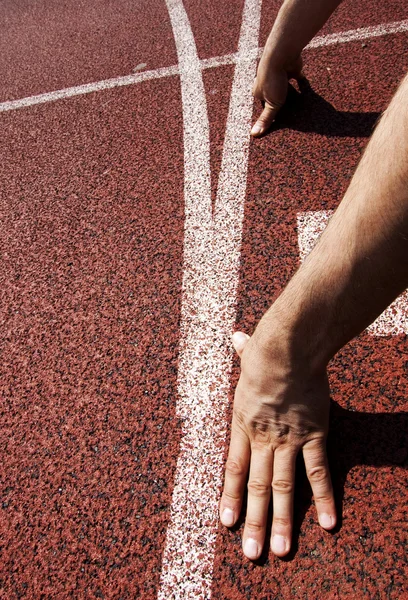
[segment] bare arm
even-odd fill
[[[287,320],[293,336],[307,342],[307,347],[317,367],[324,367],[337,350],[372,322],[408,284],[408,78],[405,78],[378,126],[357,169],[345,196],[316,247],[263,321],[258,334],[264,336],[263,343],[267,346],[269,319],[279,314],[281,325]]]
[[[271,545],[273,552],[280,556],[287,554],[291,544],[295,456],[302,450],[321,526],[329,530],[336,525],[336,513],[325,448],[329,411],[329,390],[325,367],[337,350],[371,323],[408,284],[408,75],[404,80],[379,124],[358,167],[346,194],[317,245],[281,294],[262,319],[251,338],[242,333],[234,333],[234,345],[241,358],[241,374],[235,394],[231,441],[220,511],[222,523],[229,526],[236,522],[240,513],[247,474],[249,469],[247,518],[243,538],[244,553],[251,559],[259,558],[264,543],[267,513],[272,489],[274,510]]]
[[[285,0],[279,12],[267,41],[258,69],[253,89],[254,96],[266,104],[264,109],[254,126],[251,132],[253,136],[260,136],[269,128],[286,99],[289,78],[297,79],[301,77],[302,66],[301,55],[302,50],[321,28],[342,0]]]

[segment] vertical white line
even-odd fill
[[[185,173],[186,215],[182,316],[178,384],[179,399],[177,405],[178,414],[183,418],[183,434],[177,466],[171,513],[162,565],[161,587],[158,596],[159,600],[195,598],[201,600],[211,598],[212,571],[218,522],[218,503],[222,479],[222,465],[226,433],[225,413],[228,397],[232,355],[230,337],[234,323],[248,156],[250,123],[253,102],[250,88],[255,77],[261,0],[245,0],[236,67],[234,75],[214,220],[211,216],[211,195],[207,183],[191,195],[191,171]],[[196,51],[191,41],[185,49],[192,55],[179,60],[183,94],[183,116],[185,128],[189,114],[192,144],[185,147],[185,167],[191,170],[196,162],[204,169],[207,162],[207,141],[194,125],[205,118],[195,111],[191,98],[198,82],[192,83],[190,77],[197,75]],[[175,36],[186,36],[186,32],[175,29],[177,24],[172,20]],[[167,1],[169,12],[176,4],[180,15],[180,3]],[[184,16],[183,27],[189,26]],[[176,41],[179,52],[183,46]]]
[[[257,51],[261,10],[261,0],[250,0],[245,3],[230,102],[214,216],[214,239],[215,271],[217,275],[217,303],[220,308],[220,326],[229,337],[236,318],[236,287],[238,283],[244,206],[246,191],[248,158],[252,112],[253,108],[252,86],[256,71]],[[226,376],[225,385],[229,386],[228,375],[231,364],[230,358],[224,357],[224,365],[230,367],[223,370]],[[230,347],[229,341],[225,340],[224,347]]]
[[[161,581],[158,600],[167,600],[193,597],[200,598],[208,596],[211,584],[211,571],[212,561],[208,562],[208,529],[206,525],[208,509],[208,502],[201,488],[206,486],[205,465],[207,458],[203,450],[200,435],[208,412],[208,365],[209,341],[212,337],[210,309],[212,302],[211,277],[212,215],[210,174],[209,128],[205,94],[201,68],[193,35],[187,15],[181,0],[166,0],[173,31],[178,57],[182,99],[184,138],[184,190],[185,212],[183,292],[181,314],[177,412],[183,420],[183,434],[177,464],[170,517],[162,563]]]

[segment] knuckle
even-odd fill
[[[318,466],[310,469],[307,474],[310,481],[313,482],[319,482],[324,481],[327,477],[328,476],[326,468],[323,466]]]
[[[316,464],[322,463],[322,458],[325,454],[326,434],[315,429],[310,428],[306,433],[305,437],[308,437],[306,446],[305,444],[305,449],[309,453],[310,457],[314,460]]]
[[[271,425],[270,420],[266,417],[262,415],[257,415],[251,419],[250,424],[250,428],[252,435],[252,442],[253,448],[261,449],[265,445],[269,445],[272,440],[272,436]]]
[[[271,432],[267,430],[263,430],[259,428],[256,425],[252,427],[252,449],[257,449],[255,450],[261,451],[272,444],[272,437]]]
[[[247,518],[245,522],[245,526],[247,530],[251,530],[251,532],[262,532],[264,529],[264,525],[259,521],[255,519],[251,518]]]
[[[238,459],[234,458],[228,458],[226,463],[226,467],[225,467],[227,474],[235,476],[242,476],[246,475],[246,469],[242,461]]]
[[[288,528],[291,528],[291,520],[289,516],[274,516],[273,519],[273,524],[274,530],[278,525],[280,529],[280,530]]]
[[[281,480],[274,480],[272,483],[272,487],[275,492],[289,494],[293,492],[293,483],[289,481]]]
[[[228,500],[234,503],[239,502],[241,501],[241,497],[240,493],[227,490],[224,490],[223,493],[223,500],[227,499]]]
[[[266,496],[270,494],[270,488],[269,484],[262,480],[258,479],[253,479],[248,482],[248,491],[252,496],[262,497]]]
[[[247,427],[247,417],[245,413],[241,410],[236,408],[236,406],[234,406],[233,411],[233,417],[235,425],[237,429],[243,431],[241,432],[245,432]]]
[[[314,494],[315,502],[320,502],[318,503],[322,505],[325,504],[329,505],[333,504],[333,497],[328,493],[316,493]]]
[[[267,110],[269,111],[264,114],[263,114],[259,117],[258,121],[264,125],[268,125],[270,123],[274,116],[270,110]]]

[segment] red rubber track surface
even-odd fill
[[[178,328],[180,316],[183,225],[182,183],[178,175],[182,168],[182,133],[176,115],[180,106],[179,91],[172,80],[119,90],[2,115],[3,141],[8,153],[0,168],[4,184],[1,202],[1,301],[2,353],[0,385],[3,400],[1,418],[2,559],[1,569],[6,598],[17,597],[99,597],[118,597],[122,594],[154,596],[157,587],[178,447],[178,424],[175,415]],[[166,95],[165,110],[153,99]]]
[[[35,2],[28,0],[4,0],[0,6],[0,21],[3,25],[0,40],[0,70],[2,77],[0,101],[8,100],[128,74],[144,65],[146,69],[153,69],[178,63],[168,14],[164,2],[117,0],[86,0],[80,3],[69,0],[39,0]]]
[[[179,78],[171,77],[0,114],[3,156],[0,166],[0,248],[1,405],[0,412],[0,599],[64,598],[152,599],[157,596],[182,427],[176,415],[178,357],[182,294],[184,221],[182,104]],[[374,337],[365,332],[336,355],[330,366],[332,405],[329,456],[341,524],[332,535],[319,528],[309,487],[300,461],[296,489],[294,549],[285,561],[267,553],[254,565],[241,552],[242,521],[234,530],[218,529],[211,596],[216,599],[404,598],[407,587],[407,336]],[[309,87],[300,96],[294,89],[276,130],[261,140],[251,141],[237,309],[237,328],[250,332],[299,264],[296,217],[298,212],[334,209],[340,201],[374,125],[407,68],[407,32],[304,52]],[[1,6],[0,102],[131,73],[141,63],[147,70],[177,64],[173,34],[165,3],[98,0],[21,2],[4,1]],[[184,1],[201,59],[236,52],[244,2]],[[234,66],[224,66],[203,71],[210,123],[212,190],[215,198]],[[344,2],[321,33],[330,33],[407,19],[402,1]],[[263,1],[260,47],[264,43],[280,2]],[[236,361],[232,378],[232,390],[240,372]]]

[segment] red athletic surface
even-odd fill
[[[0,114],[2,149],[0,207],[1,406],[0,411],[0,599],[64,598],[149,599],[157,595],[181,430],[176,414],[178,353],[184,229],[182,110],[179,80],[173,77]],[[285,561],[266,555],[254,565],[241,552],[242,524],[234,530],[219,529],[216,546],[212,595],[213,599],[407,598],[407,336],[375,338],[365,333],[340,352],[329,367],[333,404],[329,450],[341,526],[331,535],[318,526],[309,487],[299,463],[296,498],[294,549]],[[407,33],[306,51],[305,69],[311,87],[300,98],[294,91],[276,132],[251,143],[238,300],[237,327],[249,332],[298,265],[296,215],[298,211],[334,209],[338,204],[379,114],[385,108],[407,67]],[[149,70],[178,63],[165,2],[111,2],[107,0],[19,2],[5,1],[0,6],[0,101],[4,101],[131,73],[142,62]],[[201,59],[236,51],[244,2],[185,1]],[[204,71],[211,135],[212,183],[215,194],[234,66]],[[402,2],[345,2],[321,33],[329,33],[408,18]],[[265,0],[260,41],[262,46],[280,3]],[[236,362],[232,384],[240,371]]]

